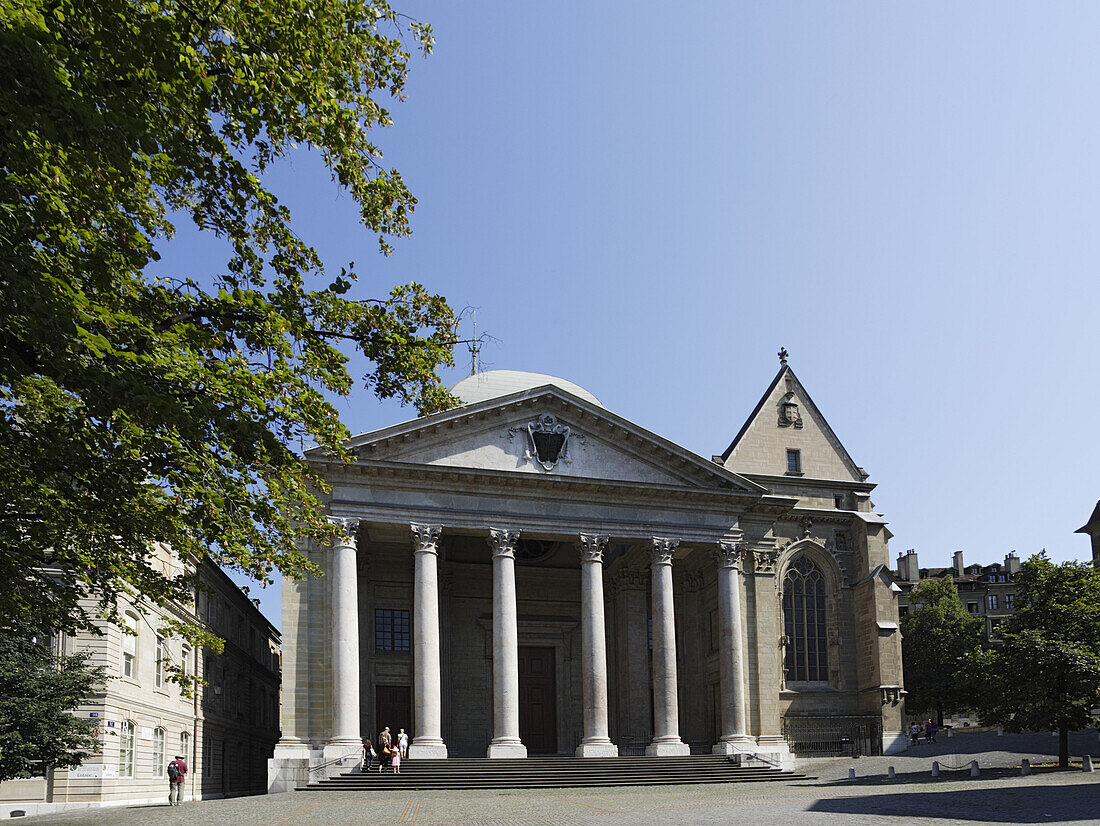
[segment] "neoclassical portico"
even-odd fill
[[[786,720],[879,719],[885,749],[900,726],[900,661],[894,597],[880,571],[888,559],[886,522],[871,508],[865,474],[854,466],[785,364],[727,454],[705,460],[606,410],[590,393],[554,380],[505,392],[510,378],[495,378],[458,408],[367,434],[350,442],[355,461],[340,464],[319,453],[309,458],[332,488],[326,504],[341,533],[331,546],[302,545],[327,576],[285,586],[283,736],[275,758],[289,761],[348,755],[384,724],[409,730],[413,757],[572,755],[582,758],[646,753],[655,757],[703,752],[787,760]]]

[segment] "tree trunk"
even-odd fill
[[[1069,730],[1066,722],[1059,725],[1059,768],[1064,769],[1069,769],[1069,749],[1068,736]]]

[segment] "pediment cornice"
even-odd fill
[[[767,492],[765,487],[708,460],[621,417],[553,385],[540,387],[430,415],[355,437],[347,442],[355,457],[354,465],[375,462],[385,463],[411,447],[448,437],[464,429],[477,429],[498,422],[503,426],[520,418],[549,412],[568,419],[572,425],[661,470],[682,481],[685,487],[697,493],[701,488],[736,491],[758,497]],[[306,453],[312,463],[320,461],[331,467],[324,453],[316,449]],[[564,477],[549,473],[527,475],[564,481]],[[508,474],[512,478],[525,474]]]

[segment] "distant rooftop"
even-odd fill
[[[495,370],[474,374],[459,381],[449,388],[450,392],[456,396],[465,404],[471,404],[546,385],[553,385],[598,406],[603,407],[602,403],[592,394],[578,385],[565,379],[544,374],[506,370]]]

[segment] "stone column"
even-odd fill
[[[360,725],[359,621],[357,585],[357,539],[358,519],[329,517],[329,521],[341,530],[333,543],[332,565],[329,574],[331,578],[332,642],[331,664],[333,693],[332,728],[324,749],[325,761],[349,755],[358,758],[362,744]]]
[[[492,550],[493,570],[493,680],[494,736],[486,752],[489,758],[526,758],[527,751],[519,736],[518,630],[514,560],[515,547],[520,535],[519,531],[491,528],[489,541]]]
[[[441,667],[438,577],[438,546],[441,530],[440,525],[423,525],[415,523],[411,525],[414,560],[413,636],[414,677],[413,682],[413,708],[416,731],[410,745],[413,756],[419,759],[446,759],[447,749],[441,736]]]
[[[757,645],[757,708],[758,712],[757,751],[786,768],[792,765],[792,757],[781,730],[781,712],[779,692],[782,681],[782,652],[780,644],[782,621],[776,583],[776,575],[779,553],[775,548],[775,538],[767,537],[758,541],[753,548],[753,583]]]
[[[712,749],[713,753],[731,755],[755,749],[755,740],[747,734],[746,718],[743,639],[742,632],[740,575],[744,550],[742,545],[731,541],[719,541],[715,557],[718,568],[718,586],[720,635],[721,733],[719,741]]]
[[[576,757],[617,757],[618,749],[608,738],[608,703],[606,641],[602,562],[608,539],[605,535],[581,534],[579,538],[581,565],[582,685],[584,738],[576,750]]]
[[[690,748],[680,740],[678,729],[678,716],[676,644],[672,571],[672,557],[680,540],[653,537],[651,553],[652,583],[652,617],[654,720],[654,738],[646,750],[647,756],[688,755]]]

